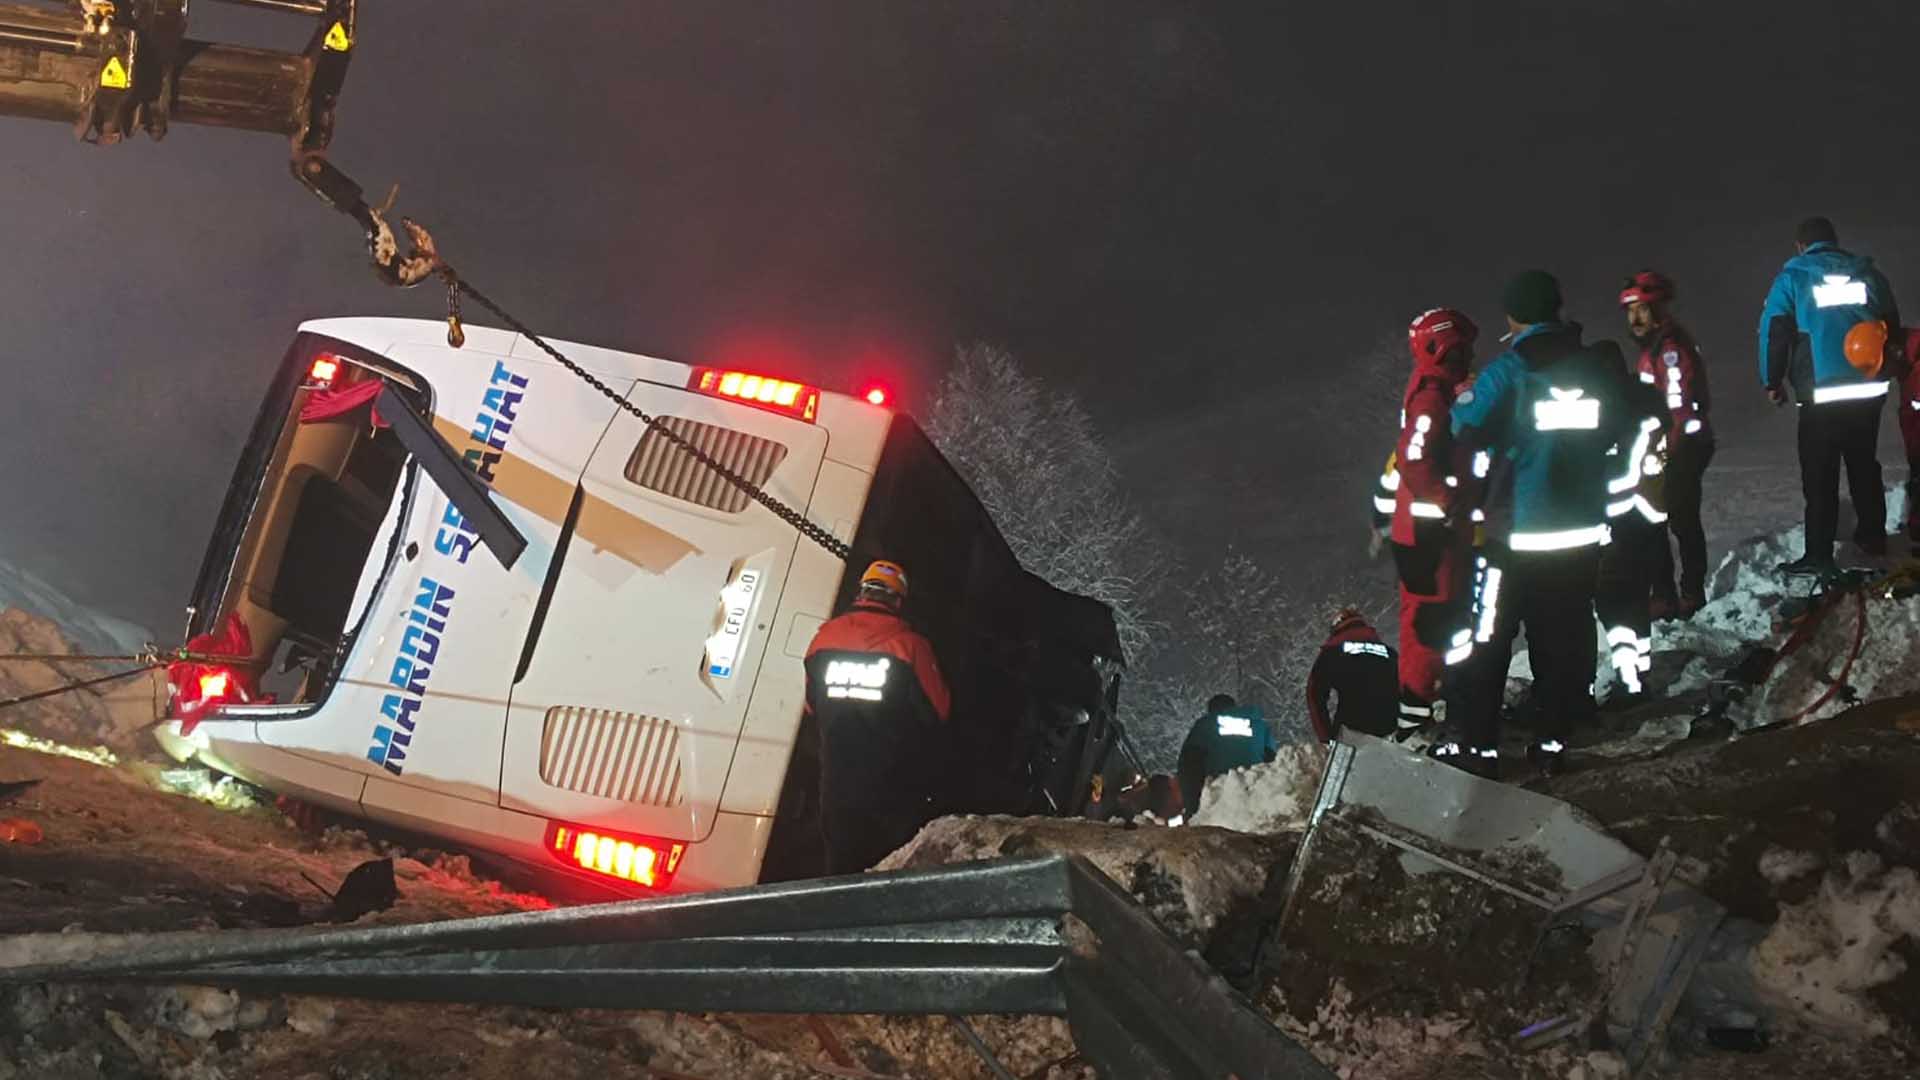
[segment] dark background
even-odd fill
[[[1724,462],[1790,465],[1790,422],[1762,405],[1750,371],[1758,306],[1800,216],[1830,214],[1850,246],[1877,256],[1912,309],[1920,224],[1912,212],[1915,6],[1908,0],[1854,0],[1842,6],[1756,2],[1215,4],[968,2],[637,3],[367,0],[333,157],[373,192],[401,181],[400,209],[430,223],[449,257],[486,290],[551,335],[696,361],[756,365],[847,388],[880,376],[922,410],[956,343],[1003,343],[1036,373],[1081,397],[1120,452],[1130,489],[1197,563],[1232,538],[1276,567],[1304,567],[1360,544],[1367,480],[1386,450],[1398,402],[1360,387],[1365,357],[1425,306],[1457,304],[1493,328],[1505,275],[1538,264],[1563,276],[1575,318],[1623,336],[1613,295],[1625,273],[1652,264],[1674,275],[1714,373]],[[442,315],[434,291],[386,291],[363,266],[356,229],[296,188],[276,138],[179,128],[164,142],[86,148],[56,124],[0,119],[0,366],[1,553],[97,606],[171,632],[258,396],[299,319],[338,314]],[[299,48],[308,24],[196,4],[193,36]]]

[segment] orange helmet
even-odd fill
[[[1856,324],[1848,332],[1844,340],[1844,352],[1849,364],[1869,378],[1877,377],[1884,363],[1889,334],[1887,323],[1876,320],[1868,320]]]
[[[909,589],[906,571],[898,564],[884,559],[872,562],[860,579],[859,588],[862,592],[873,590],[883,591],[902,601],[906,599]]]

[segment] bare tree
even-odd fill
[[[1113,462],[1087,414],[1070,395],[1051,391],[1021,369],[1005,350],[978,344],[959,350],[957,362],[939,387],[928,426],[930,436],[974,490],[1025,567],[1056,587],[1103,601],[1113,609],[1122,645],[1134,663],[1150,649],[1157,623],[1148,613],[1151,599],[1168,572],[1168,550],[1122,494]]]
[[[1241,551],[1229,547],[1218,565],[1197,577],[1182,575],[1178,590],[1170,588],[1180,570],[1175,555],[1122,494],[1112,458],[1086,413],[1071,396],[1050,390],[1001,349],[977,346],[960,349],[955,366],[939,387],[927,429],[941,450],[973,488],[1024,566],[1057,587],[1098,599],[1111,606],[1130,667],[1120,709],[1134,742],[1149,763],[1169,768],[1188,727],[1209,696],[1223,691],[1262,705],[1283,737],[1306,737],[1304,685],[1335,604],[1356,603],[1376,618],[1392,609],[1389,577],[1374,571],[1283,578]],[[1365,363],[1370,382],[1387,378],[1384,344]]]
[[[1244,703],[1258,703],[1283,740],[1306,738],[1309,728],[1305,706],[1305,682],[1336,611],[1345,606],[1359,607],[1376,623],[1393,611],[1390,586],[1376,574],[1362,573],[1289,579],[1272,572],[1246,553],[1229,546],[1220,562],[1187,589],[1185,608],[1171,626],[1167,647],[1155,654],[1164,666],[1150,675],[1147,690],[1155,696],[1151,709],[1191,720],[1210,695],[1226,692]],[[1163,723],[1144,733],[1143,741],[1153,741],[1167,725]],[[1178,745],[1154,747],[1159,753],[1171,753]]]

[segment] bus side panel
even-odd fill
[[[632,415],[620,414],[587,469],[583,510],[527,674],[514,691],[503,758],[502,805],[564,820],[667,839],[703,841],[711,832],[763,653],[779,646],[772,625],[799,538],[791,526],[757,503],[724,509],[731,491],[690,459],[651,481],[687,493],[685,498],[631,480],[626,473],[647,428]],[[642,382],[634,401],[653,415],[692,425],[741,454],[782,453],[764,488],[786,505],[804,506],[814,485],[827,440],[821,428],[767,411]],[[731,664],[708,664],[709,639],[721,639],[731,610],[741,633],[715,647],[731,652]]]

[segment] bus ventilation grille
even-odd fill
[[[650,427],[640,440],[627,463],[624,476],[636,485],[713,510],[736,514],[751,504],[749,496]],[[660,423],[758,487],[766,483],[787,454],[787,448],[780,443],[729,428],[678,417],[660,417]]]
[[[609,799],[665,807],[679,806],[685,796],[678,729],[667,720],[608,710],[561,706],[549,709],[545,718],[540,761],[540,778],[553,787]]]

